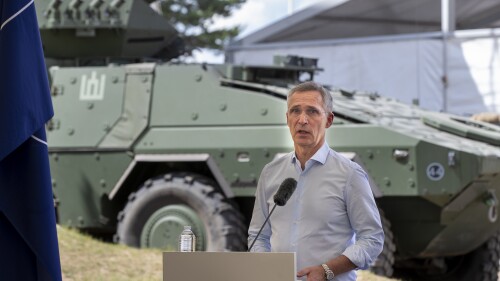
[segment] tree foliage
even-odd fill
[[[194,49],[203,48],[222,50],[225,44],[232,38],[236,37],[240,31],[240,26],[225,28],[214,29],[213,24],[215,19],[229,17],[235,9],[239,8],[246,0],[156,0],[151,4],[154,9],[170,21],[184,37],[186,46],[187,52],[190,55]]]

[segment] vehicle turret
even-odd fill
[[[183,42],[175,28],[163,17],[150,8],[147,1],[121,0],[93,0],[89,1],[77,0],[66,1],[58,0],[36,0],[37,16],[45,54],[47,58],[64,59],[95,59],[102,58],[108,61],[116,59],[137,60],[147,58],[157,58],[167,60],[177,57],[183,53]]]

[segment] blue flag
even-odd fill
[[[61,272],[52,192],[45,129],[44,125],[53,115],[47,76],[36,17],[34,2],[29,0],[0,0],[0,281],[17,280],[27,281],[34,280],[61,280]]]

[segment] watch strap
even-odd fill
[[[322,264],[322,266],[325,272],[325,276],[326,280],[333,280],[334,276],[335,276],[333,272],[328,266],[327,264]]]

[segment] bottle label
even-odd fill
[[[193,238],[191,235],[181,235],[180,240],[179,250],[182,252],[192,252],[194,251]]]

